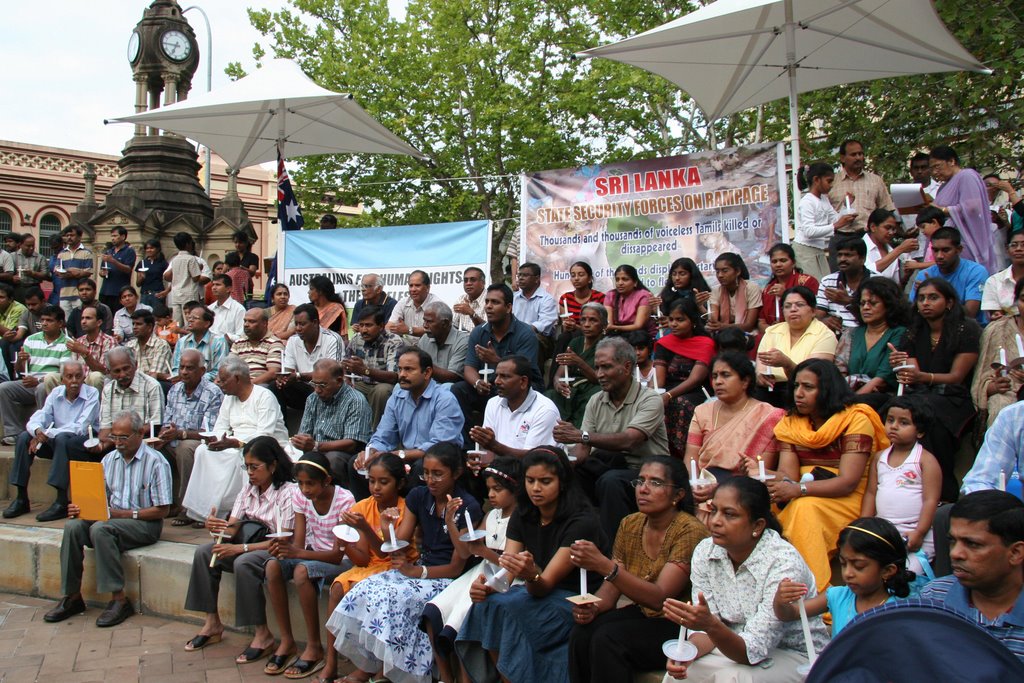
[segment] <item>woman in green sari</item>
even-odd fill
[[[559,367],[555,376],[555,387],[547,392],[547,396],[553,400],[560,412],[562,419],[569,421],[578,427],[582,424],[585,409],[590,397],[601,390],[594,367],[595,346],[603,338],[608,319],[606,308],[599,303],[591,302],[584,305],[581,310],[578,325],[582,335],[571,340],[566,351],[556,355],[555,360]],[[567,383],[562,378],[567,376],[572,379]]]
[[[905,333],[909,312],[898,285],[888,278],[877,276],[866,280],[856,294],[850,308],[861,326],[845,329],[839,342],[835,361],[837,366],[861,401],[879,409],[887,402],[897,387],[896,376],[889,362],[890,343],[897,348]]]

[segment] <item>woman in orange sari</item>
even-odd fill
[[[290,291],[286,284],[278,283],[274,287],[271,293],[271,299],[270,316],[268,320],[268,331],[277,338],[285,340],[295,332],[294,315],[295,306],[289,304],[290,296]]]
[[[859,516],[868,476],[868,465],[872,454],[890,446],[883,426],[876,412],[868,406],[853,402],[854,394],[834,364],[821,359],[809,359],[796,366],[791,390],[793,409],[776,425],[775,434],[780,443],[779,463],[775,478],[767,482],[774,503],[783,508],[779,516],[786,536],[799,551],[814,574],[819,592],[828,587],[831,578],[830,557],[835,553],[839,532]]]
[[[317,275],[310,280],[308,294],[309,301],[316,307],[319,315],[319,323],[321,327],[336,332],[344,338],[348,337],[346,309],[340,297],[336,292],[333,284],[327,276]]]

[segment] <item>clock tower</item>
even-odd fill
[[[88,220],[88,227],[101,239],[105,239],[110,228],[123,224],[129,231],[129,239],[138,246],[146,239],[158,238],[169,248],[172,235],[181,230],[192,233],[201,245],[214,213],[211,202],[201,185],[198,176],[200,166],[195,146],[182,137],[145,126],[136,126],[133,137],[128,141],[118,164],[122,172],[106,198],[105,205]],[[153,0],[128,38],[127,55],[135,84],[135,111],[139,113],[176,103],[187,98],[199,59],[198,46],[193,29],[185,19],[177,0]]]

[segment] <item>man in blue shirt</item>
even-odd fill
[[[916,297],[916,293],[920,283],[929,278],[940,277],[947,280],[955,289],[968,317],[973,317],[981,324],[985,324],[987,317],[980,309],[984,284],[990,275],[985,267],[975,262],[961,258],[962,247],[960,231],[951,227],[943,227],[932,234],[931,243],[935,264],[918,274],[911,297],[912,302]]]
[[[493,284],[487,288],[485,296],[485,312],[487,322],[474,328],[469,337],[463,374],[464,380],[454,384],[451,389],[463,411],[467,439],[469,426],[480,426],[486,401],[498,394],[490,377],[501,359],[513,355],[521,355],[531,360],[530,383],[536,391],[543,391],[543,381],[538,363],[539,343],[533,327],[517,319],[513,314],[513,293],[506,284]],[[491,373],[481,373],[485,365]]]
[[[457,401],[447,387],[432,380],[433,363],[429,354],[419,348],[410,348],[401,353],[398,360],[398,384],[393,391],[380,422],[365,450],[349,463],[349,488],[358,500],[369,495],[365,477],[357,472],[364,469],[381,453],[393,452],[411,465],[410,480],[418,483],[424,455],[429,448],[437,443],[450,442],[462,449],[463,414]]]
[[[920,595],[921,599],[938,601],[984,629],[1001,642],[1020,659],[1024,660],[1024,547],[1024,502],[1009,493],[990,490],[968,494],[952,507],[950,531],[952,575],[936,579],[925,586]]]
[[[542,367],[550,356],[553,346],[554,328],[558,318],[558,307],[554,297],[541,286],[541,267],[535,263],[524,263],[519,268],[517,274],[518,289],[515,293],[513,303],[513,313],[516,319],[531,326],[536,334],[540,350],[538,364]]]
[[[70,460],[74,459],[68,448],[68,440],[73,437],[86,435],[89,425],[98,435],[99,391],[84,383],[86,369],[82,361],[66,360],[61,364],[61,385],[54,389],[47,397],[43,407],[35,412],[26,424],[26,430],[19,435],[15,447],[15,457],[9,481],[18,490],[15,499],[3,513],[4,518],[16,517],[29,512],[28,486],[31,466],[35,456],[52,459],[47,481],[57,492],[56,501],[45,511],[37,515],[37,520],[45,522],[64,518],[67,514]]]
[[[122,288],[131,284],[131,276],[137,257],[135,250],[127,244],[127,229],[118,225],[111,230],[111,247],[104,252],[100,259],[101,263],[99,274],[103,279],[100,291],[100,301],[108,306],[113,313],[122,308],[120,302],[120,293]]]

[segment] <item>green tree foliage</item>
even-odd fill
[[[295,59],[314,80],[332,90],[353,93],[370,114],[426,155],[426,160],[389,156],[307,157],[293,175],[308,213],[326,209],[330,203],[362,204],[366,211],[348,225],[398,224],[482,218],[495,220],[493,275],[498,275],[501,248],[515,227],[520,203],[518,173],[529,171],[667,155],[788,137],[788,108],[782,100],[708,124],[685,93],[658,76],[608,60],[576,60],[573,53],[649,29],[701,7],[705,2],[596,0],[410,0],[404,20],[391,18],[385,0],[290,0],[291,8],[280,12],[250,11],[250,18],[267,42],[253,48],[257,59],[267,54]],[[905,175],[910,153],[941,143],[955,143],[966,163],[985,168],[1015,168],[1022,110],[1022,21],[1012,8],[1020,0],[991,0],[986,3],[937,0],[940,15],[963,45],[993,69],[992,76],[959,73],[888,79],[832,88],[800,96],[805,159],[835,159],[838,143],[849,136],[864,140],[874,168],[893,180]]]

